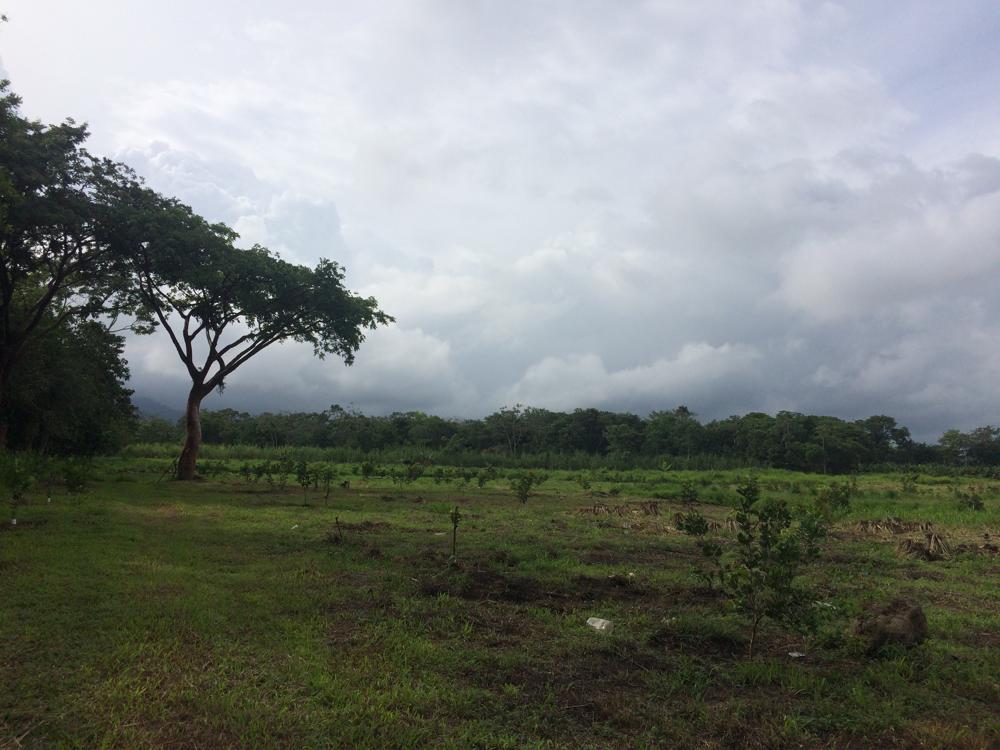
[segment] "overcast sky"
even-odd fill
[[[53,123],[69,115],[91,126],[90,150],[127,161],[158,188],[298,263],[330,257],[345,264],[351,289],[377,298],[398,323],[369,336],[353,367],[313,359],[308,348],[287,344],[246,365],[206,407],[250,410],[323,409],[335,402],[375,413],[417,409],[448,416],[480,416],[512,402],[557,409],[592,406],[639,413],[686,404],[703,418],[786,409],[851,418],[886,412],[930,440],[945,429],[1000,422],[1000,3],[977,2],[610,1],[520,2],[476,0],[344,2],[2,0],[9,22],[0,31],[0,65],[31,115]],[[127,352],[137,393],[181,407],[187,376],[162,333],[130,341]]]

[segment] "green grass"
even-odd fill
[[[1000,742],[1000,559],[971,551],[936,563],[897,556],[894,537],[861,534],[855,522],[889,516],[932,523],[951,542],[1000,536],[1000,482],[961,480],[985,499],[984,511],[959,510],[952,482],[922,481],[905,494],[897,476],[862,476],[849,515],[838,521],[808,579],[831,607],[819,634],[806,639],[768,627],[758,658],[745,660],[746,629],[693,574],[700,561],[692,540],[670,529],[682,480],[695,479],[707,515],[721,520],[733,500],[738,473],[635,471],[554,472],[525,506],[515,502],[505,477],[486,483],[361,481],[351,464],[335,467],[352,487],[304,497],[291,477],[285,490],[238,480],[239,461],[210,461],[212,480],[183,484],[159,479],[170,462],[148,458],[105,460],[96,466],[101,479],[83,496],[31,497],[15,530],[0,530],[0,748],[284,747],[289,748],[869,747],[991,747]],[[849,623],[866,603],[909,597],[924,605],[932,636],[924,645],[867,658]],[[807,505],[831,478],[782,472],[760,472],[763,491]],[[458,565],[450,565],[450,508],[461,506]],[[596,634],[584,625],[590,615],[615,621],[611,635]],[[662,497],[660,515],[643,515],[637,502]],[[332,540],[338,517],[344,541]]]

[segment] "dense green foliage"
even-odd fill
[[[20,99],[9,91],[7,80],[0,83],[0,448],[6,443],[8,427],[5,404],[12,379],[34,345],[75,321],[98,315],[114,317],[125,303],[121,246],[113,239],[113,229],[121,217],[114,197],[118,188],[132,178],[126,166],[90,155],[83,146],[88,130],[70,120],[51,127],[20,115]]]
[[[892,465],[940,464],[955,467],[991,467],[1000,463],[1000,430],[988,427],[967,433],[948,432],[937,447],[912,441],[908,430],[886,415],[855,421],[785,412],[773,416],[755,413],[702,423],[686,407],[652,413],[646,417],[585,408],[566,413],[534,408],[505,408],[480,420],[447,419],[418,412],[373,416],[335,406],[320,413],[267,413],[256,415],[228,409],[202,413],[203,437],[207,444],[281,449],[311,447],[325,449],[347,461],[367,453],[384,454],[387,460],[435,461],[460,464],[581,468],[596,465],[658,467],[665,461],[676,468],[770,467],[828,473],[843,473]],[[135,441],[147,443],[171,442],[180,438],[179,427],[158,419],[142,421]]]
[[[8,444],[11,449],[60,454],[82,455],[115,452],[131,437],[136,419],[130,399],[131,390],[126,387],[129,371],[123,356],[123,339],[94,321],[75,321],[55,330],[28,349],[8,385],[8,394],[0,409],[9,426]]]

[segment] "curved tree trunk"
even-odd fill
[[[189,394],[186,409],[186,436],[184,445],[178,461],[177,474],[177,480],[192,480],[196,478],[196,466],[202,440],[202,434],[200,418],[200,405],[204,395],[198,386],[193,386]]]

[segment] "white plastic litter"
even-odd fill
[[[296,524],[292,526],[291,529],[294,530],[300,527],[298,526],[300,525]]]
[[[590,617],[586,622],[587,625],[599,632],[610,632],[613,628],[613,623],[610,621],[602,618],[594,617]]]
[[[806,654],[801,652],[795,651],[791,651],[793,652],[788,652],[788,656],[792,658],[803,658]]]

